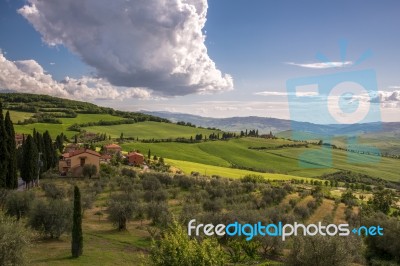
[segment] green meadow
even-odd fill
[[[309,145],[309,148],[296,148],[292,147],[280,148],[277,146],[293,143],[287,140],[279,139],[242,138],[226,141],[211,141],[191,144],[170,142],[160,143],[152,143],[132,142],[121,145],[126,151],[133,150],[138,150],[145,154],[150,150],[152,155],[155,155],[170,159],[198,163],[208,165],[224,167],[242,168],[246,170],[253,170],[271,173],[276,173],[306,177],[317,177],[323,174],[346,170],[352,171],[392,181],[399,181],[400,165],[396,159],[352,153],[341,150],[329,150],[329,152],[321,152],[321,147],[316,145]],[[249,149],[249,147],[269,147],[269,149],[257,150],[253,149]]]
[[[149,121],[145,121],[147,122],[143,122],[132,124],[128,124],[105,126],[99,126],[85,127],[84,129],[90,132],[101,133],[105,133],[109,134],[113,138],[119,138],[122,132],[126,138],[127,137],[143,139],[164,139],[173,138],[173,139],[182,137],[187,138],[193,137],[194,138],[196,134],[210,135],[210,134],[219,132],[216,130],[210,130],[201,128],[197,128],[186,126],[177,125],[172,123],[164,123]]]
[[[247,175],[256,174],[252,171],[216,166],[185,161],[182,161],[170,159],[166,159],[166,163],[181,170],[186,174],[189,175],[193,172],[197,172],[203,175],[210,176],[214,175],[223,177],[236,178],[241,178]],[[280,174],[266,173],[255,173],[262,176],[268,180],[288,180],[299,179],[310,180],[310,178],[302,178],[297,176]]]
[[[392,181],[400,181],[400,165],[396,159],[347,152],[342,150],[329,150],[333,153],[321,153],[320,146],[310,144],[308,148],[302,147],[281,147],[285,145],[292,145],[297,143],[284,139],[267,139],[246,137],[247,138],[189,143],[166,142],[154,143],[144,143],[140,141],[128,142],[122,144],[124,151],[138,150],[145,154],[151,149],[151,154],[170,159],[228,168],[236,168],[261,172],[274,173],[304,177],[317,177],[323,174],[331,173],[343,170],[348,170]],[[83,127],[88,132],[105,133],[115,139],[120,137],[121,133],[127,138],[150,139],[188,138],[193,137],[197,134],[209,135],[213,133],[223,133],[219,131],[178,125],[171,123],[166,123],[148,121],[132,124]],[[68,131],[68,127],[75,123],[79,124],[102,121],[115,121],[123,118],[107,114],[78,114],[77,118],[61,118],[62,124],[39,123],[24,125],[15,125],[15,132],[29,134],[34,128],[41,133],[48,130],[53,137],[63,132],[69,137],[76,135],[76,131]],[[31,113],[11,111],[13,122],[31,117]],[[387,145],[391,145],[390,141]]]

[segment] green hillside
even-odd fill
[[[121,133],[127,138],[139,139],[139,141],[132,141],[122,144],[124,151],[139,150],[146,154],[150,148],[151,154],[174,160],[196,163],[213,166],[233,168],[269,173],[275,173],[307,177],[316,177],[326,174],[341,171],[350,171],[392,181],[399,181],[400,166],[397,159],[383,158],[352,153],[341,150],[332,150],[332,163],[318,152],[321,146],[310,144],[306,148],[304,143],[294,142],[282,139],[242,138],[228,140],[210,141],[190,143],[166,142],[145,143],[141,140],[159,140],[195,137],[196,133],[206,136],[222,131],[178,125],[157,117],[138,113],[122,112],[89,104],[46,96],[18,94],[13,96],[9,94],[0,94],[4,104],[11,112],[16,132],[30,134],[34,128],[41,133],[48,130],[53,137],[63,132],[70,138],[81,131],[105,134],[115,139],[120,137]],[[350,157],[354,159],[356,163],[348,161]],[[52,122],[36,122],[48,120]],[[305,157],[307,153],[312,155]]]
[[[40,132],[49,131],[53,138],[62,132],[68,137],[72,137],[80,131],[99,133],[105,133],[113,138],[118,138],[123,132],[125,137],[133,137],[143,139],[191,138],[198,134],[208,135],[218,131],[174,124],[165,119],[141,113],[120,111],[109,108],[97,106],[93,104],[43,95],[12,93],[0,93],[0,99],[3,103],[5,109],[10,111],[11,117],[14,124],[15,130],[18,133],[30,134],[35,129]]]
[[[211,130],[178,125],[170,123],[163,123],[157,122],[147,121],[143,122],[134,124],[127,124],[107,126],[97,126],[87,127],[83,128],[89,132],[100,133],[105,133],[105,132],[113,138],[118,138],[122,132],[125,137],[137,138],[142,139],[164,139],[173,138],[173,139],[182,137],[187,138],[193,137],[197,134],[209,135],[213,133],[217,133],[217,130]]]
[[[351,153],[341,150],[332,150],[332,165],[327,161],[321,160],[319,152],[321,146],[315,145],[311,145],[307,148],[291,147],[281,147],[285,144],[296,144],[287,140],[279,139],[242,138],[226,141],[213,141],[189,144],[183,143],[145,143],[137,142],[122,144],[124,150],[139,150],[145,153],[150,149],[152,154],[163,157],[178,160],[223,167],[232,167],[253,170],[293,175],[305,177],[317,177],[323,174],[346,170],[369,175],[375,177],[398,182],[400,178],[398,174],[400,171],[400,165],[396,159],[364,155]],[[267,149],[249,149],[249,147],[264,147]],[[354,158],[356,163],[349,162],[347,158]],[[311,156],[304,156],[304,152],[311,152]],[[303,157],[303,161],[299,160]]]
[[[124,119],[121,117],[115,116],[108,114],[77,114],[77,118],[60,118],[63,124],[45,123],[35,123],[24,125],[19,125],[15,123],[23,119],[31,117],[33,113],[22,112],[16,111],[10,111],[11,117],[14,123],[15,131],[18,133],[30,134],[34,128],[38,131],[41,132],[48,130],[53,137],[63,132],[69,137],[74,135],[78,132],[68,130],[69,127],[74,124],[77,124],[102,121],[115,121]]]
[[[372,147],[377,149],[384,155],[395,156],[399,156],[400,152],[400,133],[396,132],[377,132],[375,133],[361,133],[357,135],[357,143],[351,146],[351,149],[356,150],[362,150],[366,147]],[[337,135],[339,136],[334,136],[330,142],[338,147],[347,148],[349,144],[349,138],[344,135]],[[302,132],[296,132],[296,137],[300,139],[304,139],[312,142],[313,141],[317,142],[321,139],[323,139],[323,136],[310,133]],[[293,139],[293,131],[287,130],[288,131],[283,131],[276,134],[277,137],[289,139]]]
[[[246,170],[229,168],[225,167],[215,166],[191,162],[169,159],[165,161],[171,165],[180,169],[186,174],[188,175],[194,172],[198,172],[202,174],[210,176],[215,175],[223,177],[236,178],[241,178],[247,175],[254,174],[254,172]],[[308,178],[301,178],[297,176],[280,174],[264,173],[258,174],[268,180],[291,180],[296,179],[311,180]]]

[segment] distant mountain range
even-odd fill
[[[183,121],[185,122],[189,122],[198,126],[214,128],[213,127],[228,131],[239,131],[249,129],[258,129],[260,133],[269,133],[271,130],[274,134],[281,132],[291,130],[305,132],[319,136],[336,135],[356,135],[383,133],[393,133],[393,137],[395,135],[400,137],[400,122],[392,122],[378,123],[380,122],[357,124],[335,124],[323,125],[306,122],[300,122],[282,119],[263,117],[252,116],[244,117],[214,118],[200,116],[188,114],[167,112],[161,112],[140,111],[140,112],[168,119],[173,122]]]

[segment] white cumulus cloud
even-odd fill
[[[209,93],[229,90],[233,88],[233,80],[230,75],[221,73],[208,55],[205,43],[205,36],[202,31],[205,24],[208,5],[206,0],[112,0],[87,0],[83,1],[69,0],[54,0],[50,1],[28,0],[28,4],[17,11],[26,18],[42,36],[43,40],[50,45],[63,45],[81,57],[83,61],[97,70],[97,75],[108,80],[112,84],[116,86],[135,87],[145,87],[164,95],[184,95],[194,93]]]
[[[79,100],[92,100],[101,99],[122,100],[127,98],[146,99],[152,98],[150,91],[142,88],[120,88],[112,85],[107,81],[101,78],[83,77],[77,79],[66,77],[63,81],[59,82],[53,79],[51,75],[45,72],[41,65],[34,60],[10,61],[0,52],[0,89],[4,89],[18,92],[27,93],[44,94],[66,98],[71,98]]]

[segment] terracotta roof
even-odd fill
[[[105,147],[105,148],[109,149],[112,148],[110,149],[115,148],[120,148],[118,149],[122,148],[118,145],[116,144],[110,144],[106,146]]]
[[[100,158],[105,159],[110,159],[113,157],[110,155],[105,154],[100,156],[102,157]]]
[[[130,157],[131,156],[135,156],[133,155],[144,157],[144,155],[140,153],[134,152],[132,153],[130,153],[126,156]]]
[[[68,158],[72,157],[85,153],[87,153],[100,157],[100,154],[92,150],[88,149],[78,149],[80,150],[76,150],[68,153],[64,153],[63,156],[64,158]]]

